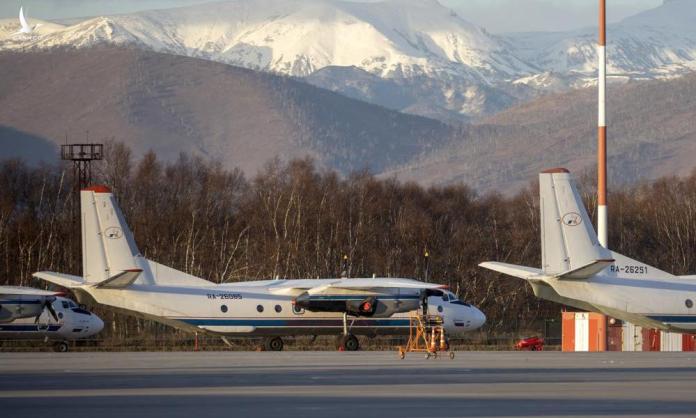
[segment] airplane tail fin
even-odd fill
[[[135,243],[131,232],[119,207],[111,191],[106,186],[94,186],[81,191],[82,241],[84,283],[97,283],[110,287],[124,287],[135,281],[142,269],[138,262],[140,253]]]
[[[539,178],[540,184],[540,205],[542,260],[542,269],[545,275],[575,279],[589,277],[597,273],[612,262],[612,253],[600,245],[590,219],[579,194],[574,180],[566,169],[551,169],[541,173]]]
[[[198,287],[211,286],[211,282],[188,274],[146,259],[140,254],[128,225],[115,198],[106,186],[94,186],[81,191],[82,239],[84,284],[91,285],[105,289],[123,289],[134,283],[156,285],[194,286]]]

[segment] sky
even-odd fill
[[[595,25],[597,13],[597,0],[439,0],[445,5],[456,10],[461,17],[494,33],[529,31],[560,31]],[[211,0],[0,0],[0,18],[16,17],[20,6],[24,6],[29,16],[47,20],[125,13],[156,8],[169,8],[207,2]],[[640,11],[659,6],[663,0],[608,0],[608,21],[615,22]]]

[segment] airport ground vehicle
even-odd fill
[[[524,350],[533,351],[542,351],[544,346],[544,341],[542,338],[534,336],[535,337],[529,337],[520,339],[515,345],[515,350],[526,351]]]

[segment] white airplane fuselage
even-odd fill
[[[596,276],[583,281],[566,281],[548,276],[542,281],[531,281],[534,292],[539,297],[581,309],[600,312],[610,316],[647,327],[686,332],[696,331],[696,315],[692,305],[696,302],[696,278],[677,277],[673,279],[651,278],[648,273],[641,277],[630,278],[601,273]]]
[[[297,285],[299,281],[310,282],[312,286],[321,286],[336,282],[335,278],[305,280],[276,280],[217,285],[202,287],[133,285],[126,289],[102,289],[86,286],[71,288],[79,297],[88,296],[96,302],[180,328],[229,336],[250,336],[337,335],[343,330],[343,314],[339,312],[314,312],[298,306],[294,303],[296,296],[273,294],[274,289],[290,284]],[[415,290],[406,291],[397,289],[392,295],[374,294],[376,302],[410,310],[389,315],[368,317],[349,315],[347,324],[349,332],[358,335],[395,335],[408,334],[410,316],[417,313],[420,302],[419,292]],[[443,296],[431,296],[427,298],[428,314],[442,316],[448,335],[456,337],[480,327],[485,323],[485,316],[477,308],[459,301],[449,292],[444,291]],[[315,295],[317,300],[337,302],[365,300],[365,294],[345,293]]]

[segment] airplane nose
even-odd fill
[[[102,319],[97,316],[93,314],[92,315],[92,319],[90,327],[90,335],[94,335],[100,333],[104,327],[104,323]]]
[[[473,322],[474,323],[474,327],[472,328],[476,329],[479,328],[485,324],[486,320],[486,318],[485,314],[478,309],[474,307],[475,313],[474,318],[475,318]]]

